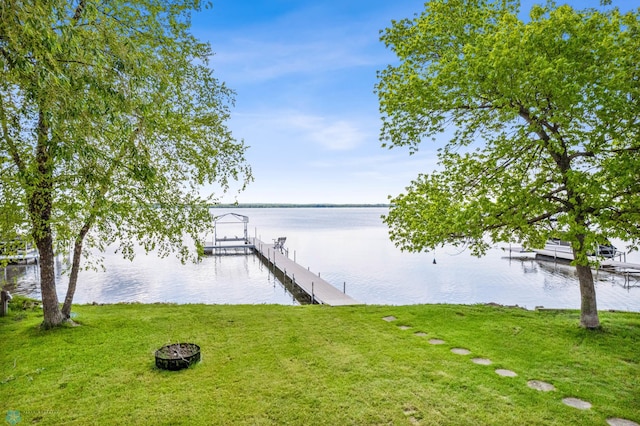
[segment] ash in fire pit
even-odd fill
[[[200,360],[200,348],[198,345],[191,343],[176,343],[164,346],[155,352],[156,366],[161,369],[170,370],[178,370],[186,368]]]

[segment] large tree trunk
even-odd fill
[[[65,319],[60,309],[56,291],[54,263],[54,256],[51,234],[43,238],[36,243],[40,256],[39,260],[40,264],[41,290],[44,316],[43,327],[47,329],[60,325]]]
[[[53,239],[51,224],[51,218],[53,198],[53,169],[51,155],[51,148],[48,138],[49,129],[43,111],[40,109],[38,124],[38,143],[36,151],[36,170],[31,180],[28,197],[29,201],[28,205],[32,226],[32,236],[40,254],[41,290],[44,317],[43,328],[50,328],[60,325],[65,319],[61,312],[56,291],[54,264]]]
[[[596,295],[592,271],[587,259],[587,248],[584,243],[584,235],[577,235],[577,243],[573,247],[574,259],[576,259],[576,269],[579,281],[581,300],[581,318],[580,322],[581,326],[590,329],[600,328],[600,324],[597,310]]]
[[[583,265],[576,265],[580,288],[581,300],[581,318],[580,323],[582,327],[591,329],[598,328],[600,325],[597,308],[595,287],[591,267]]]

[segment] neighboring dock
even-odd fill
[[[619,261],[615,261],[611,259],[603,261],[600,265],[603,269],[614,272],[626,274],[640,274],[640,264],[635,263],[631,263]]]
[[[362,304],[338,289],[317,275],[290,259],[279,249],[274,248],[274,244],[266,243],[256,238],[253,238],[248,241],[255,247],[255,253],[266,263],[277,270],[284,275],[285,280],[290,279],[295,286],[303,290],[306,294],[310,296],[312,303],[319,303],[334,306],[355,305]]]
[[[521,247],[509,246],[507,247],[502,247],[502,251],[508,251],[510,258],[530,259],[539,258],[555,261],[559,261],[571,262],[573,259],[573,254],[567,251],[550,249],[538,249],[528,250]],[[601,269],[608,272],[626,275],[640,275],[640,264],[627,262],[625,253],[618,253],[620,260],[608,259],[603,259],[595,269]]]

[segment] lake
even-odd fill
[[[572,266],[551,261],[510,259],[507,252],[495,246],[483,258],[475,258],[467,251],[446,247],[427,253],[403,253],[388,239],[388,231],[380,217],[387,208],[361,208],[260,208],[214,209],[216,215],[232,212],[249,217],[248,233],[267,242],[285,235],[290,257],[358,300],[365,303],[398,305],[430,303],[458,303],[462,304],[493,303],[519,306],[531,309],[538,307],[580,309],[580,298],[577,278]],[[158,302],[223,304],[298,304],[255,255],[206,256],[200,263],[183,265],[173,257],[160,259],[153,254],[139,253],[133,262],[123,259],[112,249],[103,254],[106,271],[81,271],[75,298],[75,303]],[[640,312],[640,281],[636,278],[600,272],[596,276],[598,308]],[[4,272],[6,280],[17,285],[16,293],[39,297],[37,267],[31,266],[11,266]],[[242,235],[238,225],[219,225],[218,235]],[[63,301],[67,283],[66,275],[58,273],[59,298]],[[627,261],[640,263],[636,253],[627,257]],[[613,242],[620,249],[624,248],[622,242]],[[63,270],[59,261],[57,271]]]

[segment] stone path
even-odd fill
[[[573,397],[567,397],[562,399],[562,403],[577,409],[584,410],[588,410],[592,408],[592,403]],[[526,383],[529,388],[543,392],[552,392],[556,390],[553,384],[538,380],[530,380]],[[640,424],[630,420],[619,418],[610,418],[606,420],[608,425],[613,426],[640,426]],[[515,372],[507,369],[495,369],[495,373],[504,377],[516,377],[519,375]],[[450,349],[452,353],[463,356],[469,355],[473,352],[467,348],[454,347]],[[491,359],[475,357],[470,360],[477,365],[492,365]],[[433,345],[442,345],[447,344],[445,340],[438,338],[432,338],[427,341]],[[395,316],[387,316],[382,318],[384,321],[391,322],[398,320]],[[427,337],[428,333],[422,331],[418,331],[413,334],[418,337]],[[407,325],[401,325],[397,327],[402,330],[408,330],[412,328]],[[405,414],[410,415],[412,410],[405,410]],[[414,420],[413,416],[409,417]]]

